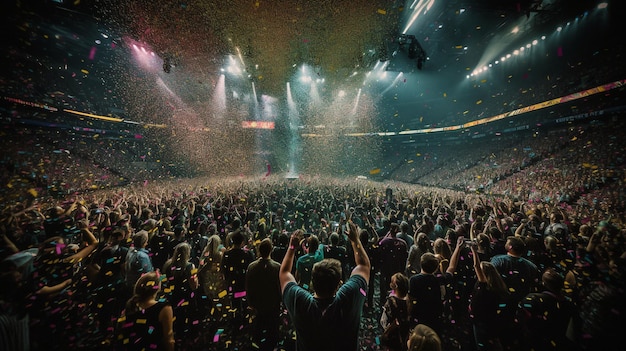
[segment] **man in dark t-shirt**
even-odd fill
[[[341,286],[341,263],[335,259],[325,259],[315,264],[312,273],[312,279],[314,290],[314,294],[297,285],[295,278],[291,273],[295,254],[295,249],[302,238],[302,233],[299,229],[292,234],[289,248],[281,265],[279,276],[283,295],[283,301],[296,330],[297,350],[302,351],[312,350],[343,351],[354,351],[358,350],[359,327],[363,305],[365,301],[370,272],[370,261],[360,241],[357,226],[349,220],[349,237],[354,253],[356,265],[347,281]]]

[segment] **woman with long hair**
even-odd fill
[[[405,351],[409,332],[408,294],[409,284],[409,280],[407,276],[402,273],[398,272],[391,277],[390,287],[392,291],[388,297],[384,305],[380,321],[384,331],[383,337],[383,341],[388,350],[399,351]]]
[[[224,250],[221,239],[216,233],[215,235],[210,236],[200,258],[198,273],[201,287],[208,301],[213,302],[219,299],[219,294],[227,289],[226,287],[223,276],[221,272],[221,263]]]
[[[427,252],[433,252],[432,243],[425,232],[419,232],[414,235],[414,242],[409,249],[409,253],[407,261],[406,273],[407,277],[409,277],[420,272],[421,271],[420,260],[422,255]]]
[[[497,351],[502,350],[502,344],[500,339],[502,324],[506,322],[501,320],[499,311],[500,307],[506,299],[508,295],[508,289],[498,270],[488,261],[480,261],[477,245],[474,243],[470,245],[473,257],[474,265],[477,281],[473,291],[471,295],[469,308],[473,326],[476,348],[479,351]]]
[[[160,350],[173,351],[175,347],[173,324],[174,316],[172,307],[166,300],[156,299],[161,290],[161,278],[158,272],[151,272],[143,275],[136,282],[132,297],[126,302],[126,307],[118,321],[117,349],[124,350]]]
[[[166,281],[164,291],[170,303],[174,309],[174,313],[177,317],[174,322],[174,327],[177,338],[182,341],[188,340],[187,335],[193,328],[193,321],[203,316],[192,315],[192,313],[198,313],[198,300],[195,295],[195,290],[199,288],[197,273],[194,264],[190,262],[191,247],[187,242],[182,242],[175,246],[173,254],[171,258],[167,260],[163,268],[166,276]]]

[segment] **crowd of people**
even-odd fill
[[[300,350],[315,345],[327,347],[332,342],[356,350],[417,350],[427,338],[438,350],[494,350],[593,349],[614,344],[624,323],[623,275],[626,257],[623,213],[606,213],[606,217],[579,217],[581,213],[559,200],[541,201],[463,192],[400,183],[301,176],[296,180],[272,176],[255,179],[178,179],[74,194],[62,200],[19,202],[6,207],[2,215],[1,342],[10,349],[145,349],[210,350],[227,349]]]

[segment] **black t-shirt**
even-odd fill
[[[166,302],[160,301],[154,305],[130,315],[122,316],[118,321],[119,336],[115,339],[119,342],[118,350],[164,350],[163,339],[163,330],[161,322],[159,320],[159,315],[163,308],[170,304]]]
[[[441,318],[443,311],[443,304],[440,280],[435,275],[429,274],[424,274],[420,273],[411,277],[409,281],[409,297],[413,306],[411,310],[411,326],[413,327],[418,324],[425,324],[434,329],[437,333],[441,333]]]

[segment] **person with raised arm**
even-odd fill
[[[313,265],[312,278],[314,292],[312,293],[298,285],[292,273],[292,269],[296,247],[301,241],[303,234],[302,230],[296,230],[291,237],[290,245],[280,267],[279,277],[283,296],[283,300],[296,331],[296,349],[300,351],[313,350],[352,350],[356,351],[359,347],[358,337],[359,333],[359,327],[363,306],[366,299],[371,264],[364,248],[360,241],[358,227],[349,219],[348,224],[348,237],[352,246],[356,265],[347,281],[343,283],[341,279],[342,275],[341,263],[334,259],[325,259]]]

